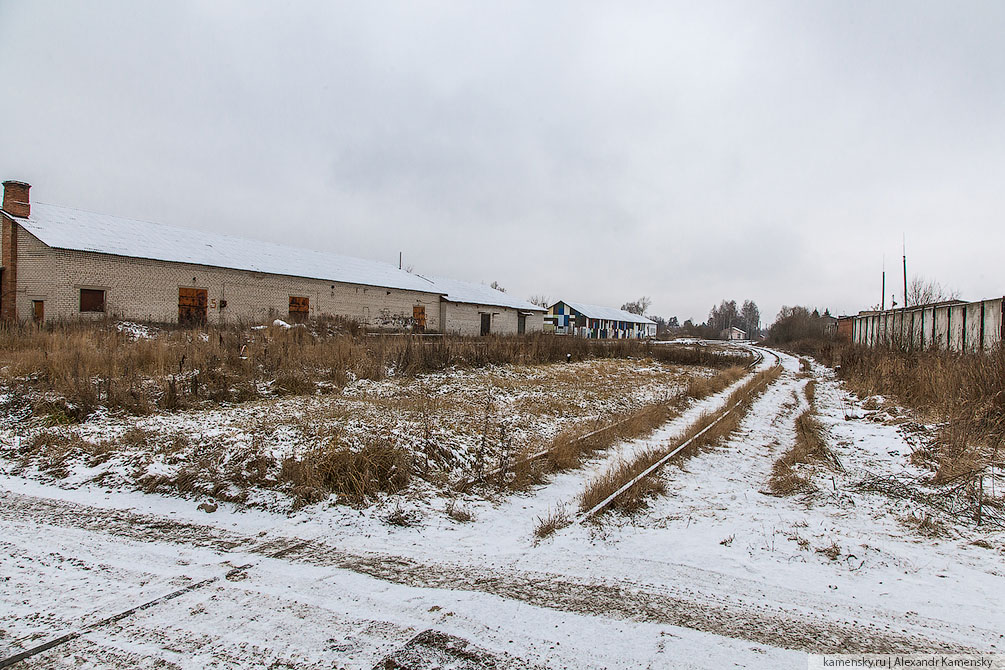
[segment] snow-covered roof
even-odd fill
[[[439,293],[428,281],[389,264],[226,235],[133,220],[41,203],[32,203],[30,217],[17,219],[23,228],[51,247],[165,261],[189,263],[208,266],[432,293]]]
[[[636,323],[651,324],[655,325],[655,322],[643,316],[637,315],[620,309],[593,305],[563,300],[561,302],[574,309],[588,318],[592,318],[604,320],[621,321]]]
[[[520,310],[545,312],[546,309],[524,300],[511,296],[488,285],[452,279],[422,275],[426,279],[432,284],[434,291],[445,295],[445,299],[452,302],[507,307]]]

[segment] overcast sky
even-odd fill
[[[152,221],[240,235],[396,263],[399,250],[414,270],[476,281],[498,281],[512,293],[617,306],[644,294],[653,297],[652,314],[702,320],[721,298],[754,299],[769,323],[783,304],[804,304],[846,313],[878,304],[884,253],[890,294],[899,280],[902,235],[906,233],[909,270],[958,288],[967,300],[1004,295],[1005,225],[1005,2],[584,2],[161,2],[0,2],[0,177],[30,181],[34,200]]]

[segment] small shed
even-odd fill
[[[749,340],[747,332],[735,326],[732,326],[721,331],[720,338],[725,340],[738,341]]]

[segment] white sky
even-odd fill
[[[616,306],[645,294],[653,298],[652,314],[700,320],[723,298],[756,300],[767,323],[783,304],[804,304],[846,313],[878,304],[881,264],[885,253],[890,294],[899,283],[902,233],[907,235],[909,270],[951,285],[969,300],[1002,295],[1005,187],[1005,2],[853,2],[289,2],[0,2],[0,177],[29,181],[34,200],[395,262],[400,250],[417,271],[477,281],[498,281],[512,293]]]

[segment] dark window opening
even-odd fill
[[[105,312],[105,291],[94,289],[80,289],[80,293],[79,308],[80,312]]]

